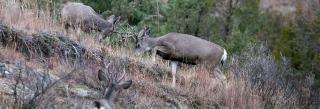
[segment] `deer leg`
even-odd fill
[[[65,30],[68,32],[70,27],[72,26],[68,23],[65,23],[64,26]]]
[[[69,29],[70,25],[66,23],[65,25],[64,23],[64,27],[66,31]]]
[[[158,49],[157,47],[156,47],[152,49],[152,61],[155,62],[156,62],[156,53]]]
[[[175,87],[176,82],[176,78],[177,66],[177,62],[173,61],[171,62],[171,66],[172,80],[172,86]]]

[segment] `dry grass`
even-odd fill
[[[42,67],[42,63],[40,63],[36,60],[35,59],[27,60],[26,61],[25,56],[22,56],[24,55],[15,51],[15,50],[3,48],[0,47],[0,60],[1,60],[0,62],[9,63],[16,64],[14,63],[25,62],[23,63],[29,66],[29,67],[33,69],[38,69],[36,68]]]
[[[1,0],[0,3],[1,4],[0,15],[1,21],[18,29],[23,30],[29,33],[48,31],[52,32],[53,31],[63,31],[62,26],[56,21],[51,19],[47,12],[38,11],[34,9],[23,8],[23,7],[24,6],[17,1],[13,0],[7,1],[9,0]]]
[[[106,54],[121,59],[127,58],[135,63],[141,63],[146,68],[142,68],[135,64],[128,64],[128,72],[126,79],[132,79],[134,83],[130,90],[122,91],[117,100],[116,107],[129,108],[154,108],[158,109],[171,108],[180,108],[184,109],[191,108],[221,108],[244,109],[255,109],[266,108],[271,104],[271,108],[299,108],[297,99],[294,94],[287,97],[286,88],[276,90],[276,94],[270,95],[265,94],[271,88],[261,88],[255,85],[247,73],[261,73],[253,71],[254,67],[240,65],[241,61],[230,61],[231,70],[223,70],[227,76],[227,80],[216,79],[210,75],[210,72],[200,67],[192,66],[183,66],[178,71],[177,76],[177,87],[171,88],[171,76],[169,73],[169,62],[160,60],[155,64],[148,58],[136,56],[133,51],[122,47],[107,47],[97,41],[94,34],[88,34],[80,32],[71,31],[67,33],[59,20],[53,20],[49,12],[43,12],[30,8],[21,8],[22,4],[9,0],[0,0],[0,21],[15,28],[25,31],[31,34],[44,31],[51,32],[58,32],[70,37],[86,48],[91,50],[102,51]],[[73,85],[78,84],[83,84],[93,88],[98,87],[96,78],[97,68],[83,66],[84,68],[75,74],[69,80],[63,81],[67,84]],[[18,61],[30,63],[26,65],[34,69],[41,68],[43,65],[35,60],[24,60],[24,56],[10,49],[0,48],[0,59],[6,59],[9,61]],[[89,99],[73,97],[74,98],[66,98],[62,96],[57,96],[54,101],[56,101],[49,104],[64,108],[72,108],[81,107],[82,103],[74,101],[85,101]],[[71,65],[62,64],[57,57],[50,57],[48,64],[50,68],[49,74],[58,76],[75,67]],[[155,74],[146,69],[151,68],[155,66],[165,70],[161,74]],[[266,57],[252,58],[258,63],[243,63],[248,65],[255,64],[271,64],[264,61],[258,61]],[[6,98],[0,96],[0,100],[1,104],[6,103]],[[126,64],[120,62],[114,69],[121,69],[122,64]],[[46,104],[44,101],[39,108],[47,108]],[[246,76],[238,76],[239,73],[246,73]],[[234,57],[230,60],[237,60],[241,58]],[[266,70],[274,69],[271,67],[267,67]],[[248,56],[244,58],[247,59],[254,56]],[[108,61],[120,61],[116,59]]]

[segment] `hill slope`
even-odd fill
[[[229,64],[228,70],[222,69],[227,76],[227,80],[219,80],[209,74],[213,73],[205,70],[200,67],[181,65],[182,68],[178,71],[178,78],[177,87],[173,88],[170,85],[171,81],[168,62],[164,61],[157,63],[152,63],[148,57],[138,57],[133,54],[131,50],[120,46],[110,47],[98,42],[95,38],[96,34],[88,34],[74,31],[66,32],[63,28],[59,20],[51,19],[50,13],[32,8],[19,8],[26,6],[17,2],[0,0],[0,19],[1,23],[0,28],[0,86],[0,108],[20,108],[24,107],[41,108],[80,108],[87,104],[91,104],[93,100],[101,98],[103,90],[102,86],[97,79],[97,70],[104,69],[109,72],[127,72],[126,79],[132,79],[134,83],[132,87],[127,90],[121,91],[116,101],[116,108],[158,108],[162,109],[167,108],[180,108],[184,109],[189,108],[233,108],[254,109],[267,107],[280,108],[300,108],[298,94],[295,89],[291,89],[286,84],[282,84],[281,78],[276,72],[281,69],[276,67],[273,60],[267,55],[260,55],[252,56],[252,54],[242,57],[231,57]],[[255,80],[250,76],[256,73],[259,79]],[[109,69],[105,69],[106,64],[110,64]],[[265,51],[258,49],[259,53]]]

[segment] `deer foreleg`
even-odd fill
[[[176,78],[177,66],[177,62],[173,61],[171,62],[171,66],[172,80],[172,86],[175,87],[176,82]]]
[[[152,55],[151,53],[152,59],[153,60],[151,61],[156,62],[156,53],[158,49],[158,47],[156,47],[152,49]]]

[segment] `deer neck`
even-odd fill
[[[105,98],[108,102],[112,103],[114,100],[114,98],[116,95],[115,87],[116,88],[115,84],[111,84],[111,87],[108,88],[105,94]]]
[[[150,48],[153,48],[159,45],[158,42],[158,38],[154,38],[150,37],[147,39],[149,40]]]
[[[97,29],[101,31],[107,28],[112,28],[112,23],[110,23],[105,20],[101,18],[96,18],[98,19],[94,21],[97,27]]]

